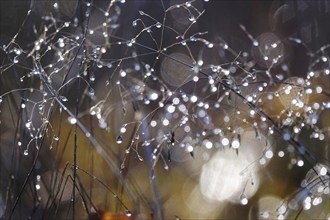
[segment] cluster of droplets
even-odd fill
[[[318,164],[307,173],[305,178],[301,183],[301,189],[294,194],[295,195],[290,196],[290,199],[286,200],[278,207],[277,212],[277,219],[281,220],[287,218],[292,213],[296,212],[300,209],[298,216],[299,216],[300,212],[305,212],[315,207],[320,206],[323,202],[327,203],[329,199],[330,188],[329,181],[329,168],[322,164]],[[326,215],[329,216],[329,213]]]

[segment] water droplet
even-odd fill
[[[212,43],[208,43],[207,46],[209,48],[213,48],[214,46],[214,44]]]
[[[240,204],[243,205],[247,205],[248,204],[248,200],[246,196],[247,195],[242,194],[240,197]]]
[[[137,25],[137,21],[135,19],[132,23],[132,26],[136,27],[135,26]]]
[[[207,149],[211,149],[213,147],[213,143],[212,142],[208,140],[204,140],[203,143],[203,144]]]
[[[69,116],[71,117],[68,117],[68,122],[73,125],[77,123],[77,119],[73,117]]]
[[[54,141],[59,141],[59,137],[56,135],[54,135],[53,138]]]
[[[149,100],[153,101],[157,100],[159,96],[158,95],[156,92],[152,92],[154,93],[149,94],[148,97]]]
[[[121,144],[123,141],[123,139],[121,135],[119,135],[118,137],[117,135],[116,142],[117,144]]]
[[[69,100],[64,96],[60,96],[59,99],[64,102],[67,102]]]
[[[29,153],[28,152],[28,150],[24,150],[24,154],[26,157]]]
[[[54,8],[57,9],[59,8],[57,7],[59,7],[57,2],[56,1],[53,5]]]
[[[283,205],[279,207],[277,211],[278,211],[279,214],[283,214],[287,211],[287,207],[284,205]]]
[[[120,73],[121,78],[122,77],[125,77],[127,74],[123,69]]]
[[[58,44],[60,48],[63,48],[65,46],[64,42],[59,42],[59,44]]]
[[[302,40],[298,38],[291,38],[291,40],[292,40],[298,44],[301,44],[302,42]]]
[[[165,118],[165,120],[164,118],[162,122],[164,126],[168,126],[169,124],[169,120]]]
[[[39,104],[38,107],[39,112],[41,113],[43,111],[44,105],[43,104]]]
[[[120,129],[120,133],[122,133],[122,134],[126,132],[126,127],[124,126]]]
[[[16,55],[20,55],[22,51],[20,51],[22,50],[18,48],[14,48],[14,51]]]
[[[191,153],[192,151],[193,153],[194,147],[192,145],[188,144],[187,143],[185,150],[186,148],[186,151]]]
[[[98,68],[102,68],[103,66],[104,65],[100,62],[97,62],[96,64]]]
[[[31,125],[31,121],[29,119],[27,123],[26,121],[25,127],[29,129],[30,129]]]
[[[175,106],[171,105],[170,104],[167,108],[167,112],[170,113],[174,113],[175,111]]]
[[[127,211],[126,209],[125,214],[127,217],[131,217],[132,215],[132,214],[128,209]]]
[[[189,17],[189,21],[194,22],[196,21],[196,18],[192,15],[190,16]]]
[[[36,190],[40,190],[40,188],[41,188],[39,184],[36,184]]]
[[[227,146],[229,143],[229,139],[225,137],[225,139],[224,137],[221,141],[221,143],[223,146]]]
[[[282,151],[279,151],[278,154],[279,157],[282,157],[286,154]]]
[[[272,150],[268,150],[265,152],[265,156],[267,159],[271,159],[273,156],[273,151]]]
[[[95,90],[92,88],[91,87],[88,91],[88,93],[90,96],[94,96],[95,94]]]
[[[94,73],[90,73],[89,78],[90,81],[93,82],[95,81],[95,74]]]
[[[18,56],[14,57],[13,61],[14,63],[18,63],[20,61],[18,59],[20,58],[16,57]]]
[[[320,177],[321,176],[325,176],[327,173],[327,168],[323,166],[322,166],[319,172]]]
[[[99,120],[99,127],[103,129],[107,128],[107,122],[102,118],[100,119]]]
[[[232,144],[231,142],[231,147],[235,149],[238,149],[240,145],[240,143],[238,139],[233,139]]]
[[[298,167],[302,167],[304,165],[304,161],[300,159],[300,160],[297,161],[297,165]]]
[[[193,103],[197,102],[198,99],[197,96],[193,95],[192,97],[191,95],[190,101]]]
[[[157,28],[161,28],[161,26],[162,26],[160,22],[157,22],[156,25]]]
[[[259,46],[259,42],[257,40],[253,40],[253,46],[257,46],[255,47]]]

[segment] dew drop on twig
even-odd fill
[[[94,96],[95,94],[95,90],[92,88],[91,87],[88,91],[88,93],[90,96]]]
[[[127,211],[126,209],[125,214],[127,217],[131,217],[132,215],[132,214],[128,209]]]
[[[31,121],[29,120],[25,123],[25,127],[28,129],[30,129],[31,125]]]
[[[248,204],[248,200],[245,194],[242,194],[240,197],[240,204],[243,205],[247,205]]]
[[[38,107],[39,113],[42,113],[44,106],[43,104],[39,104]]]
[[[19,58],[16,56],[13,60],[14,63],[18,63],[19,62]]]
[[[239,139],[236,138],[232,140],[231,147],[235,149],[238,149],[240,147],[240,143]]]
[[[123,141],[123,139],[121,135],[119,135],[118,137],[117,135],[116,142],[117,144],[121,144]]]
[[[96,78],[94,73],[90,73],[89,80],[92,82],[94,82]]]
[[[103,129],[107,128],[107,122],[102,118],[100,119],[99,120],[99,127]]]
[[[59,141],[59,137],[56,135],[54,135],[53,138],[54,141]]]
[[[67,102],[69,100],[64,96],[60,96],[59,99],[63,102]]]
[[[68,122],[73,125],[77,123],[77,119],[73,117],[68,117]]]

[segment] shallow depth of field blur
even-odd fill
[[[3,0],[0,6],[0,219],[224,219],[330,219],[330,152],[329,147],[330,119],[330,0],[276,0],[272,1],[244,0],[53,0]]]

